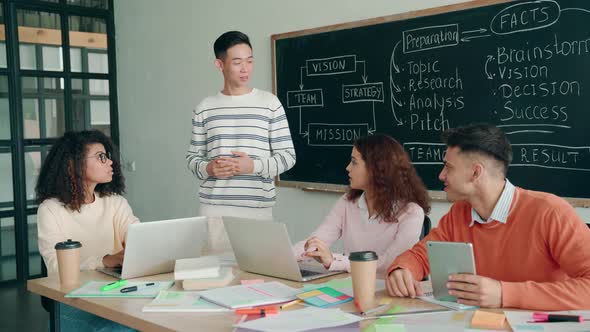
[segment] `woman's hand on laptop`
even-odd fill
[[[312,237],[306,242],[304,246],[305,251],[304,256],[315,258],[314,259],[319,262],[327,269],[330,267],[333,259],[332,253],[328,246],[321,240],[316,237]]]
[[[415,280],[412,274],[409,270],[403,268],[399,268],[392,271],[389,276],[386,280],[386,287],[388,292],[391,296],[402,297],[409,297],[413,298],[417,296],[422,296],[423,294],[419,281]]]
[[[108,254],[103,257],[102,262],[105,268],[106,267],[117,267],[122,266],[124,257],[124,249],[119,252],[113,255]]]

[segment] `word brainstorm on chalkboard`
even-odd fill
[[[346,185],[349,181],[345,171],[354,139],[379,132],[389,134],[401,142],[429,189],[439,190],[443,187],[438,178],[446,148],[440,139],[441,132],[449,128],[476,122],[493,123],[505,131],[513,144],[513,159],[508,176],[516,185],[571,197],[590,197],[590,93],[587,88],[590,75],[590,1],[578,0],[506,1],[484,6],[479,2],[436,9],[401,19],[397,16],[348,24],[344,27],[328,27],[273,36],[275,92],[285,107],[298,159],[295,167],[279,179],[286,185],[304,184],[322,190],[322,184]]]

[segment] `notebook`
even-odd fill
[[[199,292],[200,296],[210,302],[229,308],[233,309],[272,304],[286,302],[294,300],[296,295],[302,290],[290,287],[276,281],[258,284],[246,285],[239,285],[221,288],[212,289]]]

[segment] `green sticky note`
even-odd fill
[[[318,290],[328,295],[336,298],[344,294],[330,287],[321,287],[323,288],[319,288]]]
[[[168,292],[169,291],[163,291],[163,299],[170,300],[172,300],[180,298],[184,296],[185,295],[180,292],[176,292],[172,291]]]
[[[345,278],[341,279],[334,279],[326,283],[325,285],[333,288],[342,289],[348,288],[352,287],[352,282],[350,278]]]
[[[536,325],[523,324],[519,325],[515,325],[514,328],[515,331],[527,330],[534,331],[544,331],[544,327],[541,325]]]
[[[385,325],[402,325],[403,329],[404,330],[390,330],[393,331],[405,331],[405,327],[401,324],[395,324],[392,322],[396,319],[394,317],[390,317],[388,318],[381,318],[372,324],[364,328],[363,328],[362,332],[370,332],[387,331],[391,331],[389,330],[377,330],[377,326],[380,325],[384,326]],[[406,311],[406,308],[402,306],[394,306],[385,313],[390,314],[395,313],[402,312]]]
[[[380,325],[378,324],[384,325],[388,324],[392,324],[395,318],[394,317],[390,317],[388,318],[381,318],[377,320],[375,324]],[[399,306],[393,306],[393,307],[389,309],[386,313],[389,314],[397,313],[399,312],[403,312],[407,309],[405,307]]]
[[[375,324],[375,331],[378,332],[404,332],[406,331],[405,326],[404,324]]]

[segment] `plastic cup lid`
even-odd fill
[[[55,249],[60,249],[58,250],[65,249],[73,249],[82,247],[81,243],[77,241],[72,241],[71,239],[67,239],[69,240],[63,242],[59,242],[55,245]]]
[[[354,252],[350,253],[349,258],[350,261],[370,261],[377,260],[378,258],[377,254],[373,251],[362,251],[358,252]]]

